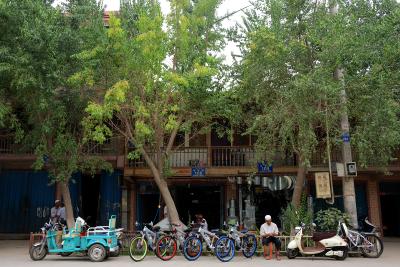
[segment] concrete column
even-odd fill
[[[378,181],[372,178],[369,178],[367,183],[368,215],[370,222],[377,226],[383,234],[382,227],[381,205],[380,204],[379,185]]]

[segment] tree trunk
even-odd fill
[[[181,224],[181,223],[177,209],[169,189],[167,183],[164,179],[155,179],[166,206],[167,206],[168,212],[168,217],[171,223],[177,224]]]
[[[152,172],[154,179],[155,183],[156,183],[162,197],[168,210],[168,215],[170,223],[177,224],[182,224],[182,222],[180,221],[178,212],[167,183],[163,177],[162,176],[160,171],[156,166],[153,161],[142,147],[141,152],[150,168]]]
[[[292,205],[297,208],[300,206],[302,193],[303,192],[304,184],[306,173],[306,168],[304,164],[304,160],[303,160],[302,156],[298,156],[299,160],[298,163],[297,176],[293,193],[292,200]]]
[[[70,229],[73,229],[74,227],[75,222],[74,217],[72,203],[69,189],[68,182],[60,182],[60,186],[61,192],[65,206],[66,212],[67,227]]]

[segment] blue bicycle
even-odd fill
[[[211,252],[214,252],[218,259],[224,262],[230,261],[234,257],[235,249],[233,241],[225,236],[219,237],[215,232],[211,232],[206,229],[203,222],[198,229],[197,233],[187,238],[184,244],[183,252],[186,259],[190,261],[196,260],[201,256],[203,249],[202,239]]]

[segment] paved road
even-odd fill
[[[74,257],[62,258],[61,256],[51,255],[47,256],[44,260],[37,262],[31,261],[28,254],[28,250],[27,241],[0,241],[0,267],[46,266],[68,266],[72,267],[91,266],[95,265],[100,267],[113,266],[122,267],[126,266],[163,267],[167,267],[171,266],[178,267],[184,267],[191,266],[195,267],[230,266],[239,267],[262,266],[285,266],[308,267],[318,266],[327,267],[333,266],[338,267],[348,266],[357,267],[383,267],[400,266],[400,240],[384,242],[385,247],[385,251],[379,259],[370,259],[350,257],[343,262],[325,258],[312,259],[310,258],[298,258],[290,260],[283,256],[281,261],[272,260],[268,262],[261,257],[255,257],[251,259],[247,259],[237,255],[233,261],[226,263],[220,262],[216,257],[208,256],[204,256],[194,262],[189,262],[182,256],[177,257],[167,262],[163,262],[154,256],[147,257],[141,262],[137,263],[132,261],[129,256],[121,256],[117,258],[111,258],[101,263],[92,263],[85,257]]]

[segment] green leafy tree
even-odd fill
[[[111,168],[102,159],[95,157],[89,157],[86,149],[83,128],[81,123],[89,98],[93,96],[93,92],[74,89],[67,80],[79,68],[79,61],[72,56],[83,50],[91,48],[97,45],[104,29],[102,21],[102,10],[95,0],[69,1],[64,6],[55,8],[51,5],[50,1],[23,1],[1,1],[1,31],[5,34],[0,37],[1,41],[0,55],[2,64],[0,69],[1,81],[1,96],[6,99],[11,111],[15,116],[24,134],[20,136],[20,140],[26,148],[34,150],[37,158],[34,164],[35,169],[46,169],[53,181],[59,182],[66,209],[68,228],[74,227],[74,220],[71,199],[69,192],[69,182],[72,174],[78,171],[94,173],[98,168]]]
[[[158,1],[123,1],[119,18],[111,17],[106,41],[95,48],[79,54],[79,58],[86,63],[84,69],[72,77],[78,87],[96,88],[99,98],[90,103],[86,110],[88,114],[85,124],[89,138],[102,142],[115,131],[125,136],[131,146],[135,148],[128,156],[131,160],[142,156],[151,170],[155,182],[168,209],[169,220],[173,223],[180,223],[179,215],[167,184],[167,179],[171,174],[169,158],[174,149],[174,142],[178,132],[189,132],[197,134],[210,124],[220,97],[217,96],[218,82],[217,76],[220,65],[220,59],[214,55],[220,48],[223,41],[216,18],[216,10],[219,5],[220,0],[201,0],[197,1],[181,0],[170,1],[171,12],[165,19],[162,15]]]
[[[236,88],[246,112],[245,117],[249,124],[249,132],[258,136],[256,148],[271,161],[277,151],[284,152],[288,151],[296,154],[298,166],[297,178],[292,201],[295,207],[299,205],[306,171],[311,164],[311,157],[317,146],[331,141],[335,145],[340,144],[340,116],[344,109],[348,110],[351,127],[352,142],[362,165],[372,164],[380,166],[386,166],[399,144],[399,107],[395,97],[397,87],[393,81],[399,74],[396,70],[398,62],[392,59],[398,56],[396,28],[393,23],[398,22],[399,6],[395,1],[341,1],[338,15],[332,16],[329,12],[331,2],[293,0],[289,1],[271,0],[254,0],[254,9],[248,12],[244,28],[237,30],[235,38],[241,45],[243,57],[236,65],[237,84]],[[333,74],[337,67],[343,68],[345,72],[344,84],[334,79]],[[340,92],[344,85],[348,95],[348,106],[340,106]],[[332,139],[326,140],[328,125]],[[385,133],[376,139],[379,132]]]

